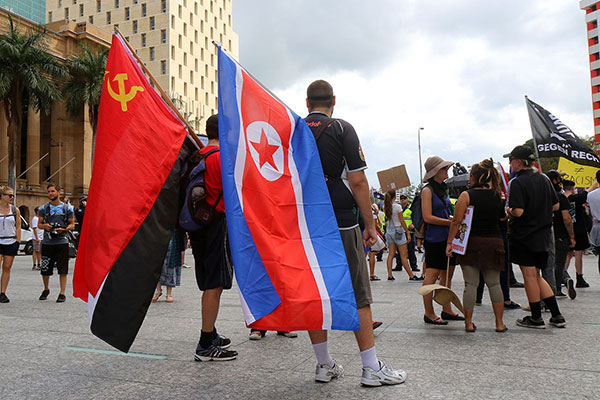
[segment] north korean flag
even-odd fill
[[[357,310],[346,257],[326,185],[314,137],[306,123],[263,87],[219,47],[219,131],[224,197],[229,236],[234,266],[246,323],[253,328],[271,330],[318,330],[322,329],[359,330]]]
[[[73,280],[74,296],[88,302],[90,325],[93,334],[120,350],[128,352],[142,324],[158,281],[169,242],[178,217],[180,168],[184,159],[194,148],[185,126],[151,85],[121,36],[115,33],[108,57],[101,98],[92,176]]]

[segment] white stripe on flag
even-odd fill
[[[296,199],[299,226],[305,253],[309,262],[314,278],[318,288],[322,304],[323,322],[322,330],[331,330],[332,320],[332,315],[330,299],[313,245],[311,239],[307,224],[304,208],[303,189],[299,178],[299,174],[294,161],[293,152],[292,141],[295,129],[295,120],[289,109],[285,108],[290,119],[291,127],[288,156],[288,161],[292,184]]]
[[[244,125],[241,110],[241,100],[243,84],[243,77],[241,68],[235,61],[234,63],[236,70],[236,101],[238,109],[239,119],[239,134],[237,151],[234,172],[234,180],[242,212],[244,211],[244,207],[242,194],[243,178],[244,169],[246,161],[246,142],[244,130]]]
[[[255,322],[257,320],[256,319],[249,308],[241,291],[238,286],[238,291],[241,303],[243,313],[246,324],[249,325]]]
[[[91,327],[93,316],[98,299],[102,293],[103,287],[105,283],[108,276],[108,273],[107,273],[95,297],[90,293],[88,291],[88,312],[89,326]]]

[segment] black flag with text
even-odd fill
[[[600,160],[596,153],[591,149],[554,115],[526,97],[526,101],[531,125],[532,133],[539,157],[563,157],[577,164],[586,165],[600,168]]]

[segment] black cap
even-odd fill
[[[408,199],[408,197],[404,194],[402,194],[398,197],[401,199]]]
[[[79,199],[80,203],[82,201],[87,201],[87,197],[85,196],[81,196]]]
[[[555,180],[562,181],[562,177],[566,175],[566,173],[562,173],[558,171],[553,169],[554,170],[550,170],[545,173],[548,178],[552,181]]]
[[[511,159],[517,159],[529,161],[535,161],[535,157],[532,149],[526,146],[521,145],[517,145],[509,154],[505,154],[504,157],[507,157]]]

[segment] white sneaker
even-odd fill
[[[326,364],[323,365],[317,364],[316,368],[315,377],[315,381],[325,383],[330,382],[333,378],[337,378],[343,376],[343,367],[334,360],[333,359],[334,363],[333,368]]]
[[[250,332],[249,337],[250,340],[261,340],[263,336],[261,331],[255,330]]]
[[[379,361],[380,369],[376,371],[370,368],[363,367],[361,382],[362,385],[367,386],[395,385],[405,382],[407,375],[405,371],[401,370],[395,370],[388,367],[381,361]]]

